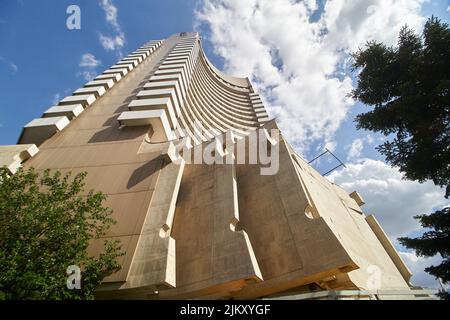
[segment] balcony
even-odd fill
[[[129,64],[117,64],[110,67],[110,69],[127,69],[128,72],[132,71],[134,68],[133,64],[131,63],[127,63]]]
[[[114,86],[114,80],[110,79],[106,79],[102,80],[94,80],[89,82],[85,84],[85,87],[95,87],[102,86],[106,89],[108,89]]]
[[[0,167],[6,166],[10,173],[12,174],[16,173],[19,168],[20,168],[22,163],[37,154],[39,150],[34,144],[27,144],[25,145],[18,145],[4,146],[0,146]]]
[[[83,105],[84,108],[86,108],[96,101],[96,96],[93,94],[87,94],[83,95],[77,95],[69,96],[60,101],[58,105],[60,106],[67,105],[79,104]]]
[[[175,128],[177,125],[177,119],[175,115],[174,108],[170,97],[161,98],[143,99],[134,100],[128,105],[129,109],[133,111],[144,110],[155,110],[164,109],[169,116],[169,123],[171,128]]]
[[[137,62],[135,63],[140,64],[147,56],[146,54],[142,54],[138,56],[132,55],[128,56],[122,59],[121,62],[125,62],[123,63],[130,62]]]
[[[137,67],[139,63],[138,60],[134,59],[136,60],[122,60],[116,63],[118,64],[115,65],[127,65],[131,64],[133,67]]]
[[[122,77],[121,73],[115,72],[117,73],[111,73],[103,74],[98,76],[93,80],[104,80],[111,79],[116,83],[122,79]]]
[[[122,69],[109,69],[103,72],[103,74],[114,74],[118,73],[123,77],[128,74],[128,69],[124,68],[120,68]]]
[[[165,110],[154,110],[132,111],[123,112],[119,117],[118,120],[121,126],[146,126],[151,125],[153,132],[151,139],[151,143],[159,143],[166,142],[172,140],[172,131],[168,120],[166,114]]]
[[[33,120],[26,125],[23,129],[18,144],[35,144],[38,146],[42,144],[46,140],[58,132],[64,129],[69,123],[69,119],[65,116],[60,117],[40,118]]]
[[[72,94],[77,95],[79,95],[94,94],[96,98],[98,98],[104,94],[106,93],[106,88],[105,90],[104,86],[99,86],[97,87],[89,87],[81,88],[77,90]]]
[[[84,110],[83,105],[79,104],[74,105],[56,106],[51,107],[45,111],[42,117],[44,118],[55,117],[60,117],[65,116],[70,120],[71,120],[81,114]]]

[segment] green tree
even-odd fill
[[[357,128],[382,133],[387,137],[388,141],[377,147],[378,151],[385,156],[388,163],[398,168],[408,179],[421,182],[432,180],[436,185],[446,188],[445,197],[450,198],[450,34],[449,25],[432,16],[425,25],[422,36],[405,26],[400,33],[397,47],[389,47],[376,41],[368,42],[364,48],[353,54],[354,61],[353,68],[359,71],[357,88],[352,92],[353,98],[371,107],[371,111],[358,115],[356,119]],[[419,255],[430,256],[440,253],[445,260],[440,266],[426,268],[428,272],[448,283],[449,266],[448,252],[450,245],[448,234],[450,226],[449,212],[448,208],[427,216],[417,216],[423,226],[433,230],[416,239],[401,238],[401,242],[407,247],[414,249]]]
[[[63,176],[59,171],[51,172],[47,170],[40,174],[33,169],[21,170],[11,176],[5,168],[0,168],[0,299],[94,299],[94,291],[105,277],[121,269],[116,259],[121,255],[119,242],[105,241],[103,252],[96,257],[88,255],[87,249],[90,242],[104,235],[114,221],[110,216],[111,210],[102,206],[106,196],[99,192],[84,192],[86,172],[72,177],[70,173]],[[67,268],[72,265],[81,267],[81,289],[68,289],[66,284],[68,279]]]
[[[428,257],[434,256],[439,253],[444,259],[440,265],[427,267],[425,271],[436,277],[441,279],[445,283],[450,283],[450,206],[429,215],[419,215],[414,218],[418,219],[423,227],[431,230],[426,232],[420,237],[415,239],[405,238],[398,238],[401,244],[409,248],[414,248],[417,255]],[[444,292],[440,294],[444,298],[449,299],[450,295]]]

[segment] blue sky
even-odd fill
[[[1,0],[0,5],[0,57],[0,94],[2,98],[0,112],[0,144],[15,144],[23,124],[37,117],[51,105],[54,96],[68,94],[80,87],[87,81],[78,74],[82,71],[79,65],[81,56],[88,52],[93,54],[102,63],[95,69],[99,73],[113,64],[118,59],[117,52],[104,50],[99,41],[99,33],[112,34],[114,30],[105,20],[105,14],[97,1],[86,0],[82,1],[48,0],[33,1],[25,0]],[[115,1],[119,11],[119,22],[127,40],[122,50],[123,54],[127,54],[149,40],[163,38],[180,30],[192,30],[194,1],[156,1],[135,0],[131,1]],[[71,4],[78,4],[81,9],[81,30],[67,30],[66,25],[66,9]],[[17,66],[17,70],[12,65]]]
[[[64,96],[79,88],[86,82],[81,73],[83,69],[79,67],[81,56],[85,53],[90,52],[102,63],[94,70],[99,73],[119,59],[116,51],[105,51],[99,41],[99,33],[114,33],[112,28],[105,20],[105,13],[97,1],[51,0],[2,0],[0,4],[0,92],[1,96],[0,121],[0,144],[14,144],[23,125],[35,117],[39,117],[46,108],[52,105],[55,95]],[[182,30],[194,30],[194,13],[200,2],[192,0],[170,0],[166,1],[140,0],[123,1],[115,0],[114,4],[119,10],[118,20],[126,37],[125,44],[121,50],[123,54],[127,54],[150,39],[159,39]],[[336,134],[336,139],[343,144],[348,144],[357,137],[363,137],[368,133],[355,131],[352,119],[364,108],[359,105],[359,109],[353,108]],[[82,25],[81,30],[67,30],[66,25],[66,8],[72,4],[79,5],[81,9]],[[448,20],[447,0],[429,2],[423,9],[425,16],[434,14]],[[215,54],[209,41],[204,41],[208,56],[218,68],[223,67],[223,59]],[[320,141],[312,144],[307,156],[311,158],[322,150]],[[378,153],[372,148],[366,148],[365,153],[368,157],[380,159]],[[345,150],[336,150],[337,154],[345,160]],[[324,1],[319,1],[319,8],[323,8]],[[317,17],[321,14],[319,9],[313,16]],[[325,171],[328,166],[319,167]]]
[[[147,41],[165,38],[174,33],[193,30],[201,32],[207,56],[217,67],[235,75],[249,76],[264,98],[269,113],[278,119],[287,138],[305,158],[310,159],[322,152],[325,146],[330,147],[349,167],[337,171],[329,178],[351,191],[356,188],[368,200],[366,210],[375,213],[393,240],[399,235],[420,234],[423,230],[413,222],[412,216],[429,211],[443,205],[442,191],[429,183],[421,184],[404,181],[399,173],[385,164],[375,148],[384,138],[378,135],[356,130],[352,119],[365,110],[364,106],[346,100],[345,96],[354,85],[355,77],[349,70],[348,54],[367,40],[394,41],[399,28],[406,23],[419,31],[425,19],[433,14],[446,21],[450,21],[449,0],[311,0],[299,1],[229,0],[225,5],[218,0],[107,0],[102,7],[99,0],[1,0],[0,5],[0,145],[15,144],[24,124],[39,116],[49,107],[84,84],[86,74],[100,73],[116,62],[120,56],[128,54]],[[81,30],[68,30],[66,26],[66,8],[73,3],[81,8]],[[416,259],[400,246],[409,265],[418,266],[413,271],[419,270],[432,260]],[[314,164],[323,173],[335,166],[336,162],[330,156]],[[101,36],[120,41],[108,49],[101,40]],[[421,273],[417,281],[429,285],[432,281]],[[325,32],[328,38],[319,36]]]

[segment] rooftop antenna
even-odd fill
[[[332,152],[327,148],[325,148],[326,151],[322,153],[310,161],[309,162],[308,164],[310,164],[316,161],[326,154],[329,154],[333,156],[339,163],[339,165],[330,170],[322,175],[322,176],[326,176],[330,174],[334,171],[341,167],[347,168],[345,164]]]

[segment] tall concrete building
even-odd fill
[[[20,166],[42,170],[49,168],[64,172],[87,172],[87,188],[101,191],[108,195],[105,205],[113,209],[113,218],[117,221],[105,238],[119,240],[126,254],[120,259],[122,269],[106,279],[97,293],[100,298],[178,299],[193,298],[262,298],[302,294],[312,298],[314,293],[335,290],[353,290],[357,296],[367,289],[394,293],[398,296],[414,294],[410,284],[410,273],[374,216],[365,214],[360,207],[365,203],[357,191],[349,194],[322,176],[300,157],[279,132],[276,121],[270,119],[260,98],[247,78],[237,78],[222,73],[207,60],[198,33],[180,33],[163,40],[149,42],[61,101],[24,127],[17,146],[0,146],[0,161],[14,173]],[[101,251],[104,238],[91,243],[90,250],[94,255]]]

